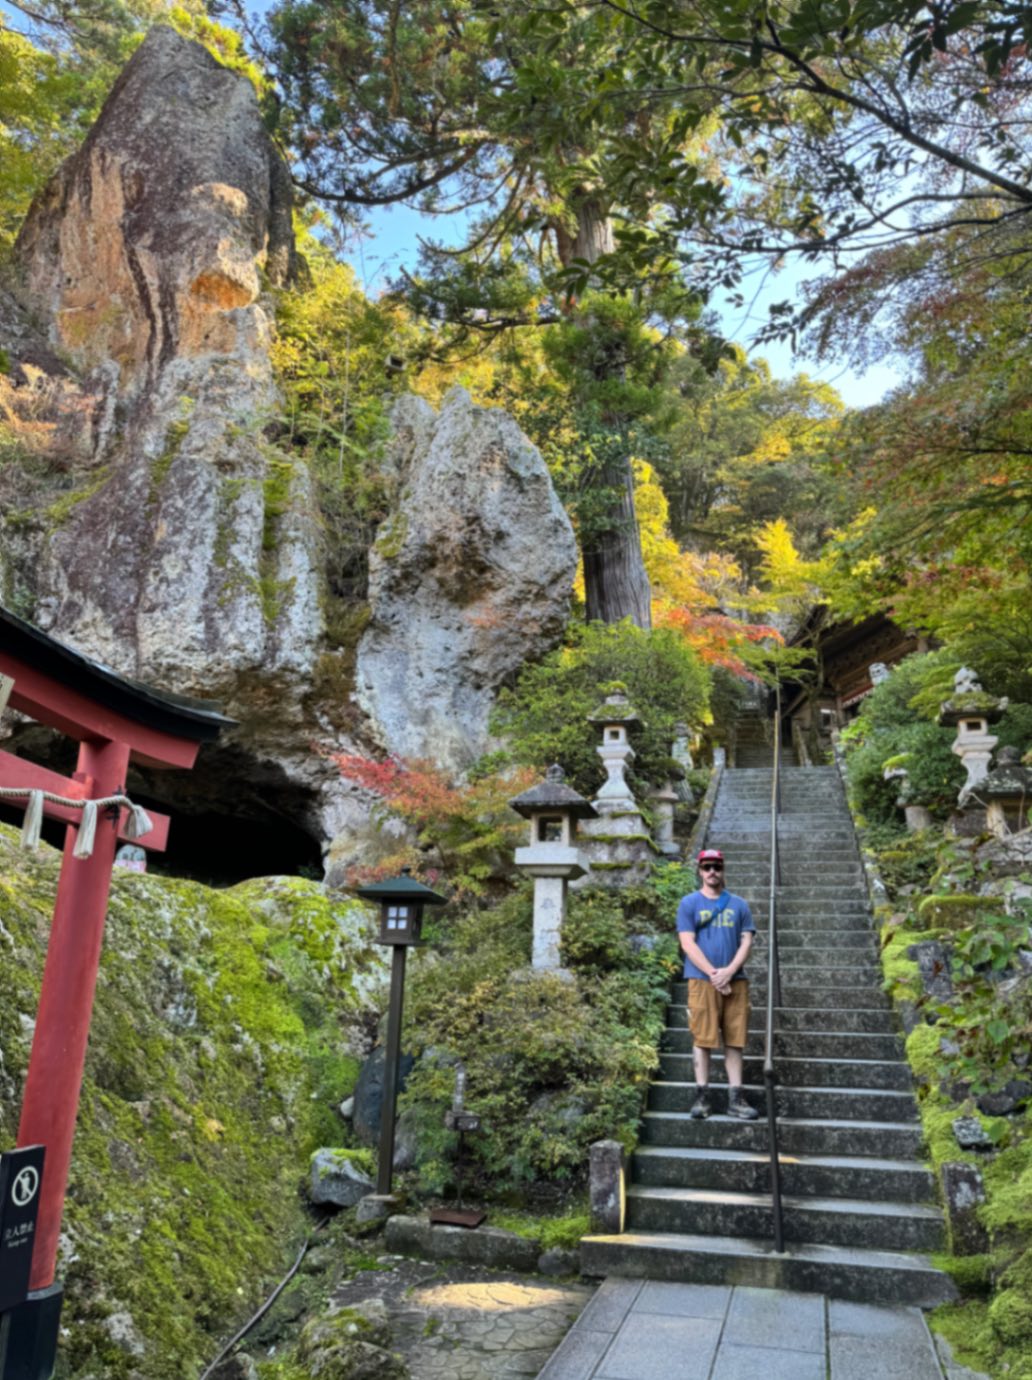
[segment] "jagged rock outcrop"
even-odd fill
[[[430,759],[461,770],[489,747],[488,716],[498,688],[527,660],[541,655],[557,642],[568,614],[577,558],[575,538],[540,454],[505,411],[475,406],[461,387],[447,393],[439,415],[424,401],[411,396],[398,401],[392,419],[397,442],[392,461],[402,491],[397,509],[380,531],[369,561],[371,620],[358,648],[357,693],[385,748],[397,755]]]
[[[130,674],[237,703],[250,699],[248,677],[259,670],[266,690],[275,683],[278,714],[297,708],[320,626],[315,535],[307,476],[266,444],[262,430],[278,404],[268,353],[269,319],[261,298],[262,275],[282,283],[294,265],[289,176],[263,127],[255,93],[248,79],[223,67],[199,44],[156,26],[123,71],[81,149],[68,159],[34,203],[15,247],[15,293],[42,330],[45,347],[67,366],[59,386],[36,350],[15,361],[11,382],[33,393],[46,392],[53,410],[49,463],[71,473],[72,487],[20,529],[34,563],[34,617],[42,626]],[[13,386],[6,401],[14,413],[22,400]]]

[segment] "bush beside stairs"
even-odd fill
[[[725,851],[728,888],[748,899],[759,931],[749,963],[752,1011],[745,1063],[745,1092],[762,1116],[752,1124],[725,1116],[723,1058],[715,1057],[710,1076],[718,1112],[708,1120],[691,1120],[688,1114],[695,1093],[683,981],[674,984],[658,1079],[651,1086],[639,1147],[630,1164],[625,1233],[584,1238],[581,1263],[586,1273],[814,1291],[857,1302],[935,1305],[957,1296],[950,1278],[933,1267],[927,1253],[944,1247],[945,1231],[930,1172],[922,1162],[919,1115],[893,1012],[882,989],[877,944],[852,824],[836,768],[782,768],[781,873],[778,907],[783,1005],[774,1012],[785,1253],[774,1252],[767,1129],[762,1071],[766,992],[771,764],[725,770],[705,843]],[[746,760],[754,763],[762,745],[752,743]]]

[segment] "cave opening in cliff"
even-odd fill
[[[172,820],[167,851],[151,858],[150,870],[222,887],[261,876],[298,875],[320,880],[323,874],[320,843],[310,822],[315,814],[316,792],[291,779],[280,764],[257,756],[241,746],[205,745],[190,773],[131,768],[129,784],[131,798],[170,815]]]
[[[320,843],[315,826],[317,792],[291,779],[279,764],[258,757],[240,746],[204,746],[191,772],[131,767],[127,789],[134,802],[171,816],[167,851],[148,854],[148,871],[224,887],[255,877],[285,875],[322,879],[323,871]],[[75,770],[75,744],[33,724],[4,744],[18,755],[65,775]],[[41,837],[56,848],[64,846],[65,825],[45,819]],[[21,827],[23,809],[0,804],[0,821]]]

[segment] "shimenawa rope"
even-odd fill
[[[36,789],[9,787],[0,787],[0,798],[28,798],[21,837],[21,847],[35,849],[40,841],[44,801],[76,809],[81,809],[83,813],[73,854],[77,859],[90,857],[94,847],[98,809],[116,806],[125,807],[129,813],[124,832],[128,838],[137,839],[153,830],[153,822],[145,810],[122,794],[91,800],[75,799]]]

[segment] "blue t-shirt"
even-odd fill
[[[679,904],[676,923],[678,932],[693,932],[701,951],[715,967],[723,967],[731,962],[738,950],[743,932],[755,932],[755,926],[748,906],[744,899],[725,890],[719,898],[709,899],[700,891],[683,896]],[[684,961],[684,977],[708,980],[708,974],[701,971],[685,954]],[[747,978],[743,965],[734,976],[734,980]]]

